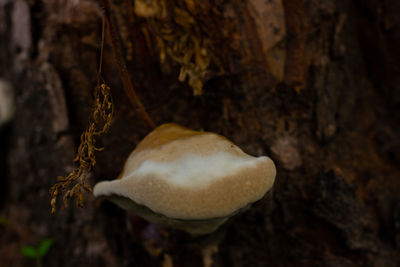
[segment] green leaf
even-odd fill
[[[39,257],[39,253],[38,252],[34,247],[30,246],[25,246],[21,248],[21,252],[25,257],[30,258],[37,258]]]
[[[3,216],[0,216],[0,226],[5,226],[8,222],[7,218]]]
[[[51,239],[44,239],[39,245],[37,249],[38,255],[41,257],[45,256],[50,248],[53,242],[53,240]]]

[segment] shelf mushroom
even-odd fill
[[[206,234],[214,231],[232,216],[250,204],[262,198],[271,188],[274,182],[276,171],[273,161],[267,157],[253,157],[243,152],[240,148],[224,137],[214,133],[193,131],[175,124],[170,123],[159,126],[142,140],[128,158],[119,177],[115,180],[99,182],[94,188],[94,196],[99,197],[105,197],[125,209],[133,212],[151,222],[182,230],[194,235]]]

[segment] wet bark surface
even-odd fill
[[[99,61],[102,9],[97,1],[50,1],[2,0],[0,4],[0,78],[10,81],[15,91],[16,114],[13,121],[0,129],[0,266],[32,266],[35,262],[21,255],[21,246],[36,245],[47,237],[55,241],[42,261],[44,266],[398,266],[400,259],[400,182],[399,178],[400,144],[400,79],[400,4],[396,0],[340,1],[297,0],[293,1],[206,1],[192,5],[192,1],[171,1],[166,9],[178,8],[190,14],[195,22],[174,39],[188,34],[199,39],[211,61],[200,80],[203,84],[201,95],[195,96],[189,81],[179,82],[180,63],[168,56],[161,62],[154,25],[136,13],[133,1],[113,1],[112,12],[119,33],[128,70],[137,93],[155,124],[174,122],[193,129],[202,129],[224,135],[250,155],[269,155],[276,164],[278,173],[273,191],[211,236],[193,238],[180,232],[150,224],[108,203],[99,201],[89,194],[85,195],[84,208],[77,208],[72,201],[69,207],[51,215],[48,191],[59,175],[67,175],[74,167],[72,161],[89,117]],[[126,97],[113,53],[110,36],[106,35],[103,75],[113,94],[115,110],[111,131],[96,142],[105,149],[96,154],[97,163],[89,177],[90,184],[117,177],[128,154],[151,129]],[[171,22],[167,15],[164,22]]]

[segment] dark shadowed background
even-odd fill
[[[15,115],[13,121],[0,128],[0,266],[34,266],[36,262],[20,252],[24,246],[38,247],[44,239],[50,239],[54,242],[41,260],[43,266],[364,266],[400,266],[400,138],[400,0],[246,0],[195,1],[191,0],[112,0],[110,9],[119,37],[124,59],[135,90],[155,124],[174,122],[196,130],[202,129],[224,135],[252,156],[268,155],[275,161],[278,172],[273,192],[231,221],[211,239],[190,237],[178,231],[159,228],[122,211],[112,204],[98,201],[86,193],[82,209],[70,202],[69,208],[51,214],[49,190],[60,174],[64,176],[74,169],[73,159],[80,141],[80,134],[87,128],[96,82],[101,42],[102,8],[101,1],[81,0],[0,0],[0,78],[10,81],[15,91]],[[104,150],[96,154],[97,163],[88,179],[90,186],[101,180],[116,178],[127,156],[144,136],[152,130],[126,97],[108,29],[104,46],[103,77],[111,89],[115,111],[110,131],[96,141]]]

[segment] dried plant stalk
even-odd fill
[[[145,108],[138,97],[131,81],[122,52],[120,37],[115,24],[111,9],[111,2],[108,0],[102,0],[103,3],[105,19],[108,25],[109,33],[111,38],[111,42],[114,54],[124,87],[124,89],[133,107],[138,108],[143,118],[150,127],[155,128],[155,124],[147,113]]]
[[[68,207],[68,200],[73,197],[76,197],[76,206],[83,207],[83,192],[92,192],[92,190],[86,183],[86,178],[96,163],[95,156],[95,151],[100,151],[103,149],[95,147],[96,137],[100,136],[106,132],[111,126],[113,111],[113,104],[109,86],[104,83],[101,83],[96,86],[94,93],[94,99],[93,108],[90,116],[89,125],[85,132],[81,136],[81,142],[78,149],[77,154],[74,160],[77,164],[77,167],[68,176],[64,177],[59,176],[56,184],[52,186],[50,190],[52,213],[56,212],[56,202],[58,196],[65,192],[63,197],[64,203],[64,207]]]

